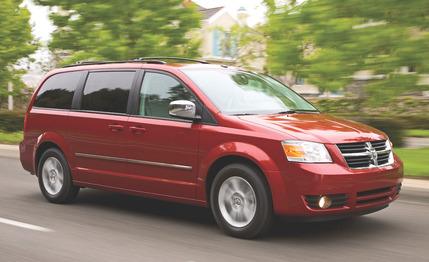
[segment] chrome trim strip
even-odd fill
[[[107,156],[97,155],[82,153],[75,153],[75,156],[80,157],[103,160],[113,161],[129,163],[155,166],[173,168],[185,170],[192,170],[192,166],[173,164],[158,162],[146,161],[142,160],[130,159],[122,158]]]
[[[354,170],[363,169],[367,169],[376,168],[388,166],[393,164],[394,163],[393,159],[391,160],[389,159],[387,163],[380,165],[376,165],[370,164],[370,165],[366,167],[362,167],[352,168],[350,168]]]
[[[362,156],[371,156],[371,153],[369,152],[361,152],[357,153],[343,153],[341,154],[345,157]],[[390,153],[391,151],[392,150],[387,149],[385,150],[375,151],[378,153],[376,154],[381,154]]]
[[[341,154],[345,157],[362,156],[371,156],[371,153],[369,152],[362,152],[358,153],[343,153]]]

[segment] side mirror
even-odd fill
[[[197,119],[196,114],[196,106],[193,102],[186,100],[175,100],[177,101],[172,101],[169,105],[169,115],[175,117],[185,119],[193,120]]]

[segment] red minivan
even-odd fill
[[[255,237],[268,230],[274,214],[304,220],[335,219],[374,212],[386,207],[399,196],[403,174],[403,164],[392,150],[392,144],[383,132],[362,124],[323,114],[308,102],[283,84],[268,76],[233,67],[180,58],[143,58],[131,61],[82,63],[51,71],[44,79],[31,100],[25,118],[24,139],[20,146],[20,157],[24,169],[37,176],[41,191],[46,199],[54,203],[68,203],[76,197],[80,188],[88,187],[210,207],[218,226],[230,235],[243,238]]]

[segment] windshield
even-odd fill
[[[317,112],[317,109],[297,94],[284,85],[270,77],[259,74],[243,71],[228,69],[181,69],[208,97],[222,113],[230,115],[261,114],[269,114],[300,111],[304,111]]]

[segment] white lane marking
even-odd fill
[[[0,223],[18,227],[31,230],[42,232],[54,232],[51,229],[38,226],[21,222],[13,220],[2,218],[0,216]]]

